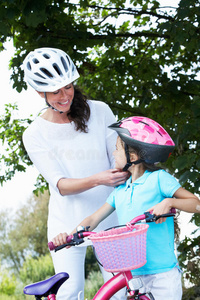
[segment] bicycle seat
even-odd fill
[[[24,291],[24,294],[31,295],[39,296],[40,297],[46,297],[50,294],[54,294],[56,295],[58,290],[60,287],[69,277],[68,273],[62,272],[61,272],[43,281],[37,282],[26,286],[23,291]]]

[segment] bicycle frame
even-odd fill
[[[116,275],[114,276],[101,287],[92,300],[108,300],[113,296],[120,290],[125,287],[128,289],[126,290],[130,290],[132,283],[133,278],[131,272],[132,271],[123,271],[125,272],[120,272]],[[143,295],[140,295],[139,292],[136,299],[146,300],[150,300],[147,296]],[[134,295],[135,294],[135,290],[131,290],[133,291],[130,291],[130,295]]]
[[[130,295],[135,295],[133,299],[147,300],[151,300],[145,295],[139,294],[139,287],[137,287],[137,291],[135,294],[134,285],[134,280],[132,276],[131,271],[123,271],[125,272],[120,272],[115,275],[101,287],[92,300],[108,300],[117,293],[121,289],[126,287]],[[36,300],[40,300],[44,297],[47,297],[48,300],[56,300],[56,296],[57,292],[60,287],[69,277],[67,273],[59,273],[46,280],[26,286],[24,289],[24,293],[30,295],[35,295]]]

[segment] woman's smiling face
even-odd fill
[[[46,95],[48,103],[54,108],[58,110],[58,111],[67,112],[69,111],[74,97],[74,87],[72,82],[64,87],[54,92],[46,92]],[[44,94],[43,92],[42,94]]]

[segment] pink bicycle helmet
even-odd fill
[[[125,149],[127,157],[127,162],[126,171],[133,163],[136,164],[142,162],[142,161],[151,164],[158,162],[165,162],[168,158],[174,149],[175,145],[173,141],[169,135],[163,127],[155,121],[146,117],[139,116],[135,116],[124,119],[109,126],[112,129],[116,131],[125,144]],[[130,158],[127,145],[133,147],[139,153],[140,159],[135,162],[130,162]]]

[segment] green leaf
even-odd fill
[[[179,170],[183,170],[188,167],[188,163],[187,156],[182,155],[182,156],[177,157],[173,164],[174,168]]]
[[[185,184],[188,179],[189,181],[190,175],[190,171],[187,171],[183,173],[184,174],[180,176],[179,181],[181,185],[184,185]]]

